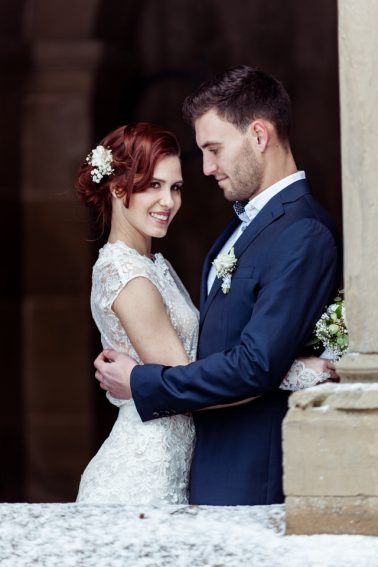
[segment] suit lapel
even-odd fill
[[[284,214],[284,209],[282,203],[278,201],[273,204],[269,203],[260,211],[237,241],[234,248],[236,258],[239,259],[244,252],[263,230],[269,225]]]
[[[257,215],[245,231],[240,237],[235,244],[235,256],[239,259],[247,248],[267,226],[285,214],[284,204],[295,201],[310,191],[307,181],[303,180],[299,180],[281,191],[270,200]]]
[[[295,201],[299,198],[310,192],[309,186],[306,180],[299,180],[281,191],[270,200],[257,215],[238,239],[234,246],[235,255],[238,262],[245,251],[265,228],[285,214],[284,204]],[[236,217],[229,224],[211,249],[205,261],[202,277],[200,315],[200,329],[208,310],[213,300],[219,291],[222,281],[220,278],[216,278],[209,294],[207,297],[207,276],[210,268],[210,264],[229,237],[238,225],[240,221]]]
[[[268,208],[269,202],[248,226],[247,228],[237,240],[234,246],[234,252],[238,262],[245,251],[263,230],[277,218],[285,213],[281,202],[275,208],[269,207]],[[213,284],[209,294],[203,303],[201,301],[200,316],[200,330],[204,319],[210,306],[220,289],[222,282],[222,278],[216,278]],[[218,251],[221,247],[220,246],[214,252]],[[227,240],[223,239],[223,244]],[[216,256],[215,252],[212,259]],[[205,292],[207,288],[203,291]]]

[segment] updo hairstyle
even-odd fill
[[[112,151],[112,163],[113,173],[103,176],[99,183],[94,182],[91,174],[93,166],[86,162],[81,166],[75,179],[74,186],[80,199],[86,206],[93,207],[97,214],[97,220],[103,229],[110,225],[112,208],[111,203],[112,195],[111,190],[115,191],[118,197],[123,197],[125,207],[129,206],[131,194],[143,191],[149,186],[156,165],[162,158],[170,156],[180,156],[180,148],[176,137],[173,133],[158,126],[143,122],[122,126],[111,132],[101,140],[98,144]]]

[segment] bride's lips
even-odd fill
[[[167,225],[169,221],[170,216],[170,212],[160,212],[156,211],[155,213],[154,211],[149,213],[149,215],[159,224],[163,225]]]

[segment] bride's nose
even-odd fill
[[[159,203],[163,206],[168,208],[172,208],[174,204],[173,198],[172,195],[170,188],[165,188],[167,189],[163,189],[160,196]]]

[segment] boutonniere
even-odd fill
[[[222,278],[222,290],[225,295],[230,291],[231,283],[231,273],[235,270],[237,262],[234,252],[234,248],[233,246],[227,254],[220,254],[213,260],[212,264],[214,267],[218,278]]]

